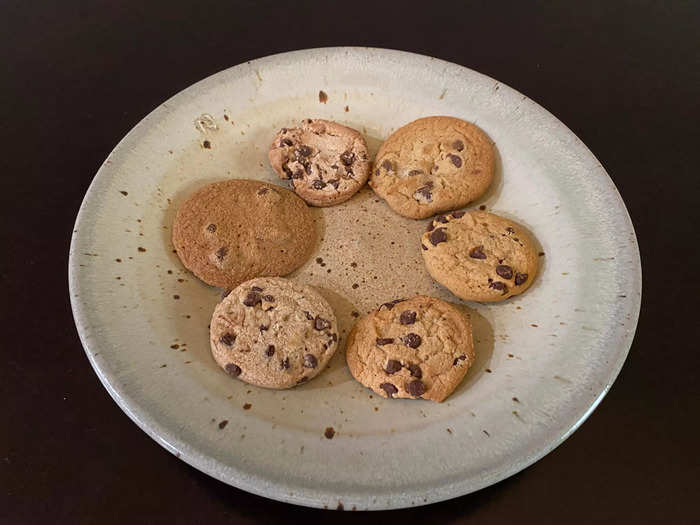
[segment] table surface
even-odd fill
[[[329,513],[271,501],[234,489],[193,469],[161,448],[124,415],[100,384],[85,357],[73,324],[67,289],[67,255],[74,217],[93,175],[115,144],[150,110],[185,87],[226,67],[273,53],[310,47],[361,45],[401,49],[438,57],[485,73],[523,92],[556,115],[588,145],[610,174],[626,202],[637,232],[644,271],[643,304],[636,337],[626,364],[609,394],[589,420],[559,448],[526,470],[478,493],[420,508],[355,516],[349,512],[332,515],[337,521],[398,519],[405,523],[649,523],[692,523],[698,517],[694,499],[700,473],[697,449],[699,368],[697,306],[687,299],[698,292],[698,176],[694,161],[698,143],[700,75],[699,2],[589,1],[572,8],[567,2],[441,2],[430,9],[408,2],[356,2],[331,7],[329,2],[221,2],[13,1],[0,1],[0,167],[0,281],[4,297],[0,305],[4,362],[0,370],[0,523],[281,523],[328,520]]]

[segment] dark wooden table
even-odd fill
[[[606,399],[583,427],[551,454],[514,477],[472,495],[418,509],[365,515],[362,520],[414,523],[665,523],[698,523],[697,494],[700,477],[698,445],[698,308],[699,174],[700,10],[699,2],[587,1],[576,6],[563,2],[347,2],[333,7],[327,2],[146,1],[1,1],[0,6],[0,259],[2,364],[0,368],[0,523],[284,523],[359,520],[353,513],[328,513],[270,501],[229,487],[191,468],[157,445],[122,413],[101,386],[84,355],[73,325],[67,290],[66,263],[72,224],[84,193],[101,162],[122,136],[160,102],[196,81],[236,63],[282,51],[333,45],[367,45],[416,51],[465,65],[515,87],[554,113],[589,146],[609,172],[627,204],[638,235],[644,270],[644,296],[638,331],[627,364]]]

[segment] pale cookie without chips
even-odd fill
[[[336,318],[328,302],[311,288],[297,284],[282,278],[258,278],[243,283],[224,298],[214,311],[210,327],[210,340],[212,353],[215,360],[229,375],[254,385],[276,389],[288,388],[310,380],[323,370],[338,346],[338,330]]]
[[[199,190],[180,206],[173,224],[172,240],[178,255],[185,267],[206,283],[223,288],[230,289],[253,277],[286,275],[296,269],[304,263],[313,249],[316,241],[316,233],[311,211],[303,201],[287,189],[277,186],[249,180],[230,180],[211,184]]]
[[[470,318],[454,306],[435,298],[424,296],[417,296],[411,299],[394,301],[382,305],[378,310],[359,320],[348,337],[346,358],[351,372],[357,381],[384,397],[393,398],[421,398],[439,402],[447,398],[460,383],[475,359]]]
[[[486,302],[500,301],[523,292],[532,284],[538,270],[538,254],[535,241],[523,227],[512,221],[491,213],[480,211],[456,211],[433,219],[421,239],[421,248],[426,268],[432,277],[461,299]]]
[[[444,211],[462,207],[481,196],[492,182],[495,168],[495,155],[492,143],[483,131],[471,123],[453,117],[435,116],[418,119],[398,129],[384,142],[378,151],[369,184],[378,195],[385,200],[394,211],[403,216],[411,218],[425,218]]]
[[[297,128],[283,128],[274,139],[269,151],[269,162],[280,178],[290,181],[295,192],[308,203],[317,206],[331,206],[347,200],[365,184],[369,175],[370,164],[365,140],[358,131],[334,122],[318,119],[305,119]]]

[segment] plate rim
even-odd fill
[[[296,487],[275,481],[267,481],[258,474],[226,465],[233,476],[225,476],[223,471],[212,467],[211,456],[173,435],[166,427],[148,416],[147,411],[130,398],[127,391],[110,381],[109,373],[96,360],[87,337],[86,308],[75,298],[81,289],[76,248],[85,216],[96,191],[98,180],[103,176],[110,157],[141,132],[155,119],[168,110],[167,105],[204,83],[214,83],[233,69],[253,66],[285,56],[325,53],[338,53],[351,51],[370,54],[375,53],[432,61],[488,79],[528,99],[538,111],[566,131],[573,140],[573,145],[583,149],[600,167],[600,176],[617,198],[621,214],[631,234],[634,263],[634,292],[627,295],[630,327],[626,328],[620,339],[620,349],[624,348],[616,361],[609,364],[609,372],[604,385],[597,396],[569,428],[557,438],[546,443],[532,455],[524,457],[492,476],[473,478],[471,485],[465,490],[459,484],[449,483],[436,487],[427,494],[427,502],[418,497],[415,505],[400,504],[394,505],[380,501],[365,504],[366,510],[384,510],[426,505],[470,494],[513,476],[541,459],[568,439],[590,416],[607,394],[618,376],[628,356],[635,337],[641,307],[642,289],[642,271],[639,247],[632,219],[616,185],[596,156],[572,130],[545,108],[519,91],[494,78],[462,65],[426,55],[394,49],[358,46],[334,46],[295,50],[269,55],[228,67],[187,86],[159,104],[126,133],[110,152],[95,174],[81,202],[71,237],[68,262],[68,279],[71,308],[76,328],[83,348],[93,369],[104,387],[122,411],[142,430],[161,446],[194,468],[224,483],[254,494],[279,501],[323,509],[322,490]],[[337,493],[330,500],[337,499]]]

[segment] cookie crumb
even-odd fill
[[[137,250],[140,252],[146,252],[146,249],[142,247],[138,247]]]
[[[335,434],[335,429],[334,431],[333,427],[327,427],[325,430],[324,435],[327,439],[331,439],[333,438]]]
[[[202,144],[203,148],[207,149],[211,149],[211,142],[208,140],[204,140]]]
[[[125,196],[129,195],[128,194],[128,192],[126,191],[122,191],[124,190],[120,191],[121,194]]]
[[[222,420],[218,425],[219,429],[223,429],[228,423],[228,420]]]
[[[179,349],[180,347],[180,345],[178,344],[174,344],[169,347],[172,349]]]
[[[328,99],[328,95],[322,90],[320,90],[318,95],[320,104],[321,103],[327,103]]]
[[[249,410],[252,406],[253,405],[249,403],[245,403],[243,406],[244,411],[245,410]]]
[[[344,109],[345,112],[349,112],[349,106],[346,105]]]

